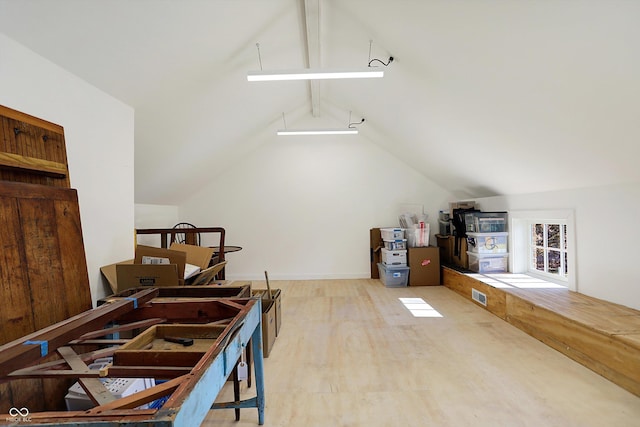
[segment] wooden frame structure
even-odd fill
[[[0,419],[14,425],[46,426],[65,425],[76,427],[113,427],[117,426],[190,427],[200,425],[210,409],[223,408],[258,408],[258,424],[263,425],[265,408],[262,344],[261,300],[253,298],[190,298],[168,299],[156,298],[159,292],[157,288],[149,288],[126,297],[114,298],[100,306],[6,344],[0,347],[0,383],[38,378],[77,380],[96,406],[86,411],[59,411],[28,413],[28,408],[12,408],[9,414],[0,415]],[[111,339],[115,334],[127,331],[144,331],[159,324],[211,326],[218,329],[213,344],[206,347],[201,356],[194,361],[192,351],[188,359],[178,350],[161,360],[174,363],[162,365],[154,364],[154,353],[147,348],[127,352],[127,358],[118,357],[124,346],[136,339]],[[256,389],[256,397],[243,401],[214,404],[216,398],[249,342],[252,350]],[[114,398],[101,382],[100,378],[141,378],[161,379],[165,382],[126,397]],[[100,370],[90,370],[87,365],[95,360],[113,355],[113,363]],[[158,409],[139,409],[143,405],[151,403],[160,398],[168,398]]]

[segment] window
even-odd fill
[[[529,271],[536,273],[555,276],[557,278],[563,280],[567,280],[568,270],[567,239],[567,227],[566,223],[535,222],[530,225],[529,254]]]
[[[556,210],[522,211],[509,211],[509,256],[510,272],[528,275],[564,286],[576,292],[575,231],[574,210]]]

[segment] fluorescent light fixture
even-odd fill
[[[277,131],[277,135],[337,135],[358,134],[358,130],[355,128],[339,128],[335,129],[282,129]]]
[[[360,69],[313,69],[291,70],[267,71],[248,71],[247,78],[248,81],[273,81],[296,80],[334,79],[361,78],[380,78],[384,76],[384,70],[377,68],[371,67]]]

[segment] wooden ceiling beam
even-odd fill
[[[309,68],[321,68],[320,26],[320,0],[303,0],[303,4],[306,30],[306,39],[308,62]],[[319,80],[309,80],[309,85],[311,98],[312,116],[316,117],[320,116],[320,84]]]

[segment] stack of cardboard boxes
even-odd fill
[[[425,286],[440,285],[440,255],[437,247],[428,246],[428,235],[420,247],[412,247],[407,245],[405,229],[399,228],[371,229],[371,238],[372,264],[376,261],[377,271],[372,270],[372,278],[379,278],[388,287]],[[380,242],[379,258],[376,259],[377,248],[376,243],[377,235]]]
[[[386,287],[403,287],[407,286],[409,273],[409,269],[407,265],[407,240],[404,234],[405,230],[401,228],[381,228],[380,231],[384,247],[381,248],[381,261],[378,265],[380,279]]]

